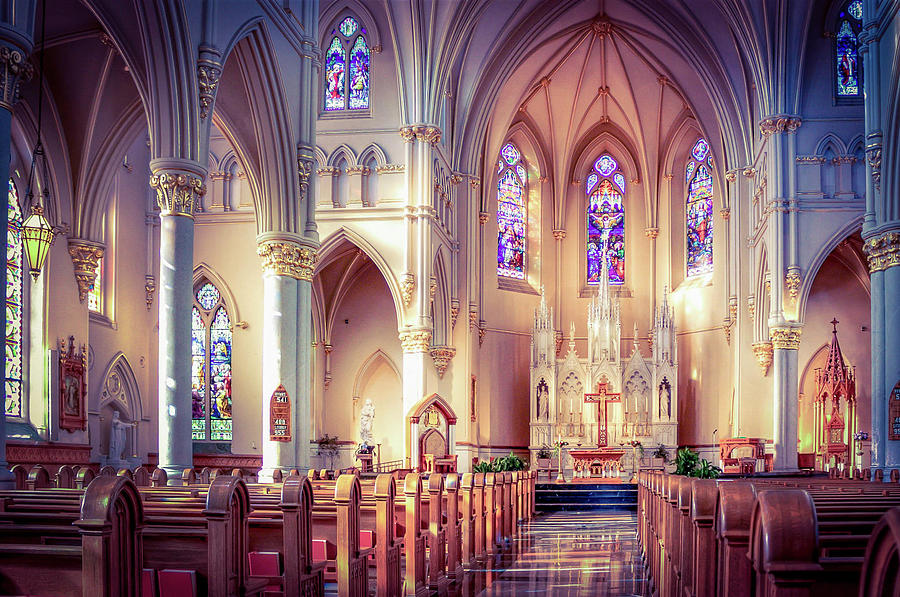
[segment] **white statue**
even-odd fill
[[[373,435],[372,431],[375,412],[374,404],[371,399],[367,398],[360,412],[360,425],[359,432],[361,445],[365,445],[374,446]]]
[[[110,426],[108,462],[119,462],[123,461],[122,454],[125,448],[126,432],[128,424],[120,420],[120,415],[119,411],[114,411]]]

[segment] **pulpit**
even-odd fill
[[[425,460],[424,472],[432,473],[433,472],[445,474],[455,472],[457,471],[457,455],[446,455],[442,457],[439,457],[433,454],[424,454]]]
[[[765,439],[759,438],[737,437],[735,438],[727,438],[720,440],[720,462],[725,473],[752,474],[758,469],[757,465],[762,460],[764,469],[766,466]]]

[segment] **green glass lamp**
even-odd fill
[[[31,275],[35,281],[40,274],[48,254],[54,235],[53,228],[43,214],[43,208],[39,206],[33,206],[31,215],[24,221],[22,229],[24,250],[28,260]]]

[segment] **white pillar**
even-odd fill
[[[427,364],[426,359],[430,360],[429,351],[431,340],[431,332],[428,328],[403,331],[399,334],[403,353],[402,389],[403,395],[403,410],[405,418],[418,402],[425,396],[426,388],[425,368]],[[418,434],[413,432],[414,426],[404,425],[407,435],[405,442],[407,449],[407,466],[415,468],[418,463]]]
[[[204,182],[205,170],[191,160],[173,159],[152,159],[150,185],[157,193],[157,199],[161,212],[160,247],[159,312],[158,414],[159,466],[166,471],[170,484],[180,485],[182,472],[193,466],[191,429],[192,409],[191,386],[191,315],[193,271],[193,215],[205,190]]]
[[[771,327],[772,342],[774,350],[773,367],[774,401],[773,408],[774,426],[774,448],[775,452],[773,466],[775,471],[797,471],[798,437],[798,353],[801,329],[798,324],[786,324],[781,327]]]
[[[294,233],[270,233],[258,235],[258,251],[263,263],[264,302],[263,308],[262,393],[262,432],[263,466],[259,480],[270,481],[275,470],[305,469],[309,467],[309,450],[311,409],[310,405],[311,295],[311,280],[316,258],[315,246]],[[272,439],[271,420],[271,401],[273,394],[279,386],[283,386],[288,395],[290,406],[290,435],[288,440]]]

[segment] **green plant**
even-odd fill
[[[474,465],[472,469],[474,473],[486,473],[493,472],[492,463],[488,461],[479,461]]]
[[[693,476],[703,479],[713,479],[717,478],[721,475],[722,471],[719,467],[712,465],[707,459],[703,459],[698,467],[694,471]]]
[[[536,455],[537,459],[549,459],[553,457],[553,453],[550,447],[544,444],[538,451]]]
[[[643,457],[645,453],[645,449],[641,442],[636,440],[633,440],[625,444],[637,450],[638,457]],[[668,458],[668,453],[666,450],[664,458]],[[660,445],[661,448],[665,446]],[[659,451],[659,449],[656,450]]]
[[[528,463],[523,460],[511,452],[508,456],[499,458],[493,458],[488,461],[480,461],[473,465],[473,472],[478,473],[518,471],[527,469]]]
[[[329,436],[327,433],[316,441],[318,448],[317,455],[325,456],[329,462],[329,468],[334,468],[333,464],[335,456],[338,454],[339,450],[338,436]]]
[[[686,447],[678,449],[675,460],[676,466],[675,474],[686,476],[694,476],[693,473],[700,461],[699,454]]]
[[[662,458],[664,463],[668,463],[669,459],[669,453],[667,449],[663,444],[659,444],[655,451],[653,452],[652,457],[655,458]]]

